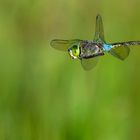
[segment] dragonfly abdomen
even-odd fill
[[[140,41],[130,41],[126,42],[121,42],[110,44],[114,47],[127,46],[135,46],[140,45]]]

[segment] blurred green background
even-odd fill
[[[60,52],[50,47],[50,41],[55,38],[62,39],[75,39],[75,38],[92,40],[94,35],[95,27],[95,18],[97,14],[101,14],[104,22],[105,37],[108,42],[113,42],[133,40],[140,40],[140,14],[139,9],[140,1],[138,0],[88,0],[84,1],[78,0],[25,0],[0,0],[0,140],[140,140],[140,48],[136,46],[132,48],[129,56],[125,61],[121,61],[108,54],[100,58],[100,61],[94,69],[88,72],[84,71],[78,61],[72,61],[66,53]]]

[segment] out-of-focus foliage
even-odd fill
[[[140,40],[140,14],[139,10],[140,0],[88,0],[84,1],[78,0],[54,0],[0,0],[0,140],[129,140],[140,140],[140,61],[140,47],[133,47],[129,57],[123,62],[107,54],[99,59],[100,61],[96,68],[89,72],[85,72],[78,61],[74,61],[70,60],[68,55],[62,52],[57,51],[50,47],[50,40],[55,38],[66,39],[93,39],[95,23],[95,18],[98,13],[102,15],[104,23],[105,37],[108,42],[112,42],[132,40]]]

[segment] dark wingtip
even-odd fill
[[[102,18],[101,17],[101,15],[99,14],[97,14],[96,19]]]
[[[52,46],[53,42],[53,40],[50,41],[50,46]]]
[[[54,46],[54,44],[56,40],[56,39],[52,40],[51,39],[50,45],[53,46]]]

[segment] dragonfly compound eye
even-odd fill
[[[80,54],[80,50],[78,45],[73,45],[72,47],[68,49],[68,51],[71,57],[74,59],[78,58]]]

